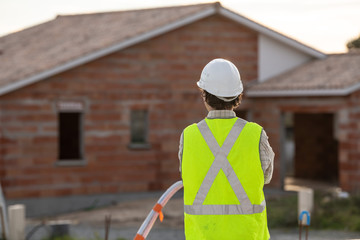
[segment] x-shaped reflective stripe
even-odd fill
[[[202,183],[192,205],[185,205],[185,212],[189,214],[201,215],[205,214],[213,215],[236,214],[250,214],[262,212],[265,207],[265,200],[259,205],[252,205],[240,181],[228,160],[227,156],[231,150],[242,130],[245,125],[238,119],[233,126],[223,144],[221,148],[208,126],[205,120],[201,121],[197,125],[203,137],[215,158]],[[221,169],[223,170],[232,188],[240,203],[240,205],[203,205],[205,199],[216,177]]]

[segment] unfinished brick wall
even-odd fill
[[[269,142],[275,154],[274,165],[274,169],[272,179],[268,186],[280,188],[282,183],[281,182],[280,170],[281,168],[280,153],[281,147],[280,138],[281,118],[280,112],[277,106],[272,103],[269,99],[256,98],[252,99],[247,99],[245,95],[244,100],[240,108],[246,109],[250,111],[251,121],[255,122],[262,126],[266,133],[269,138]]]
[[[339,156],[340,182],[340,186],[346,191],[360,193],[360,91],[357,91],[349,96],[347,100],[347,108],[340,111],[339,112],[338,122],[339,126]]]
[[[167,187],[179,178],[177,154],[180,134],[184,127],[202,119],[206,113],[196,86],[202,69],[207,62],[216,57],[226,58],[233,61],[239,68],[245,82],[257,78],[257,33],[222,17],[213,16],[128,48],[0,97],[2,145],[1,153],[2,161],[1,179],[6,197],[10,199],[19,198],[60,196],[82,194],[119,193],[117,192],[156,190]],[[84,105],[84,155],[87,162],[84,166],[58,166],[58,114],[57,105],[58,101],[78,101]],[[149,149],[132,149],[128,147],[130,139],[130,109],[147,109],[149,113]]]

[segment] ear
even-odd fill
[[[205,103],[205,94],[203,89],[199,88],[199,90],[204,101]]]
[[[233,109],[237,109],[235,108],[239,107],[240,103],[241,104],[243,93],[241,93],[238,97],[239,101],[237,105],[236,106],[235,105]]]

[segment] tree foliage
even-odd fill
[[[347,44],[347,47],[349,50],[355,48],[360,48],[360,34],[359,37],[349,41]]]

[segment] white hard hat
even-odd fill
[[[236,67],[233,63],[229,61],[224,59],[219,58],[211,61],[205,66],[201,74],[200,80],[197,83],[198,87],[205,90],[210,93],[218,97],[223,100],[225,99],[222,97],[235,97],[229,101],[234,99],[242,93],[243,87],[238,69]]]

